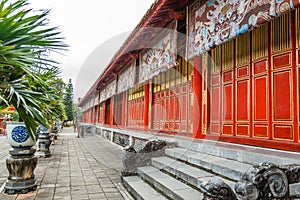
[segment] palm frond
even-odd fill
[[[0,99],[0,105],[13,105],[21,118],[24,122],[31,137],[35,137],[36,130],[39,124],[41,124],[47,127],[53,116],[60,116],[58,112],[65,112],[61,108],[61,98],[59,89],[55,87],[54,83],[60,73],[57,67],[52,67],[58,63],[49,56],[51,52],[66,50],[67,46],[64,42],[58,27],[49,27],[47,16],[48,18],[50,11],[46,10],[39,12],[38,14],[31,9],[27,8],[28,4],[27,0],[18,0],[9,4],[9,0],[3,0],[0,4]]]

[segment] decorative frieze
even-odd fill
[[[128,66],[125,66],[126,70],[119,75],[118,80],[118,87],[117,92],[120,93],[134,87],[135,75],[135,60],[133,60],[126,65]]]
[[[100,91],[100,102],[102,102],[108,99],[114,95],[116,94],[116,90],[117,82],[115,78],[113,81],[112,81],[107,85]]]
[[[168,28],[163,30],[162,33],[153,41],[159,41],[154,43],[154,45],[149,45],[149,48],[144,51],[141,56],[141,63],[139,73],[139,82],[142,83],[150,79],[164,71],[165,71],[172,67],[176,65],[176,59],[177,47],[176,43],[177,39],[177,35],[176,28],[178,23],[174,22]]]
[[[212,0],[200,6],[197,4],[190,6],[189,18],[188,49],[189,58],[202,54],[214,47],[234,38],[241,34],[245,33],[271,20],[272,18],[277,17],[291,10],[295,9],[295,7],[299,7],[299,3],[297,1],[279,0],[267,0],[263,1],[259,0]]]
[[[129,142],[129,137],[128,135],[120,134],[115,132],[113,135],[113,142],[119,145],[124,147],[129,145],[130,141]]]
[[[104,130],[103,128],[102,133],[102,137],[106,139],[111,140],[111,135],[112,135],[111,131],[107,130]]]

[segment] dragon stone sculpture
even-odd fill
[[[272,163],[260,163],[262,164],[251,166],[253,167],[249,168],[243,176],[241,181],[240,181],[235,185],[235,189],[238,199],[264,200],[275,199],[279,199],[286,200],[291,199],[291,194],[289,194],[289,185],[295,183],[299,183],[300,179],[300,165],[293,165],[279,166]]]
[[[167,142],[159,140],[149,140],[141,150],[137,151],[131,146],[128,146],[124,148],[125,152],[125,156],[123,158],[123,166],[122,173],[121,171],[122,176],[129,176],[136,175],[137,173],[137,168],[143,166],[150,165],[151,161],[151,157],[153,157],[160,156],[164,154],[164,147],[168,146],[167,145]]]
[[[200,188],[204,195],[203,200],[269,200],[290,200],[299,198],[300,192],[296,188],[296,192],[291,193],[290,186],[294,184],[298,186],[295,187],[298,188],[299,187],[300,179],[300,165],[285,165],[281,166],[271,163],[261,163],[261,164],[252,166],[247,170],[240,181],[236,183],[234,188],[235,192],[225,182],[220,179],[213,179],[201,185]]]

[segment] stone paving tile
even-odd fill
[[[76,138],[77,135],[72,132],[72,128],[64,128],[60,135],[59,139],[55,143],[50,146],[52,156],[48,158],[39,158],[38,165],[34,172],[36,177],[38,186],[37,190],[26,194],[10,195],[0,193],[0,200],[47,200],[51,199],[56,200],[106,200],[133,199],[126,191],[121,182],[121,175],[123,152],[120,147],[112,144],[95,135],[87,135],[83,138]],[[0,187],[4,184],[7,179],[8,173],[5,163],[6,159],[9,155],[8,151],[11,147],[6,143],[6,138],[0,135]]]

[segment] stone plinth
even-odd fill
[[[51,153],[50,148],[49,148],[51,144],[50,135],[49,133],[43,133],[38,136],[38,146],[39,148],[35,155],[39,157],[50,157],[51,155]]]
[[[9,172],[9,175],[4,188],[4,192],[9,194],[22,193],[26,193],[33,190],[36,190],[37,186],[37,182],[35,178],[34,171],[37,165],[38,159],[38,158],[34,156],[36,150],[32,148],[23,149],[23,148],[15,148],[9,151],[9,152],[11,156],[6,160],[6,165]]]

